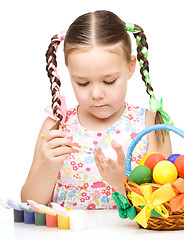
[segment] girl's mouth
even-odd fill
[[[99,108],[107,106],[108,105],[99,105],[95,106],[95,107]]]

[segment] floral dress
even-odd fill
[[[125,102],[125,109],[122,115],[112,126],[105,130],[101,131],[91,131],[80,125],[77,114],[77,107],[67,111],[65,124],[62,125],[62,129],[67,132],[69,138],[71,138],[73,142],[73,146],[86,150],[86,152],[73,149],[73,152],[69,158],[65,160],[63,168],[59,172],[52,196],[52,201],[59,203],[62,206],[74,209],[99,209],[116,208],[116,205],[112,197],[113,188],[103,180],[99,173],[94,160],[94,149],[96,145],[100,146],[107,157],[115,158],[116,156],[115,151],[112,149],[111,144],[112,139],[116,139],[117,142],[122,145],[125,155],[126,155],[129,146],[134,136],[145,128],[145,109],[138,106],[136,107]],[[142,157],[146,154],[147,144],[147,138],[145,135],[139,142],[135,148],[133,153],[132,164],[133,169],[139,162]]]

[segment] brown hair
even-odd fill
[[[109,46],[113,45],[117,43],[122,43],[122,47],[126,55],[127,61],[130,61],[131,57],[132,50],[130,37],[126,29],[125,24],[117,15],[109,11],[102,10],[102,11],[89,12],[78,17],[70,26],[65,37],[64,46],[65,64],[68,64],[67,60],[69,55],[74,51],[80,50],[85,51],[94,46]],[[53,99],[52,100],[53,112],[59,119],[59,122],[62,118],[62,116],[56,114],[61,104],[60,100],[54,97],[56,92],[60,86],[60,80],[55,77],[55,86],[56,87],[52,88],[53,80],[53,73],[54,69],[49,65],[51,64],[57,67],[56,56],[56,52],[53,46],[55,43],[58,47],[60,41],[57,34],[52,39],[51,43],[46,54],[47,60],[47,67],[48,75],[50,79]],[[149,63],[147,59],[142,52],[142,48],[144,47],[148,50],[148,45],[146,39],[143,29],[137,25],[134,25],[134,30],[141,30],[137,33],[133,33],[135,38],[139,37],[140,40],[137,46],[137,59],[142,62],[142,65],[140,71],[144,82],[146,87],[146,91],[151,97],[153,93],[153,89],[150,83],[147,82],[146,78],[142,72],[146,69],[149,73]],[[161,130],[156,131],[157,138],[159,142],[163,142],[164,138],[165,131]],[[163,123],[163,121],[160,113],[156,112],[155,124]]]

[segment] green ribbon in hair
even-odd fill
[[[174,126],[174,124],[170,117],[163,109],[163,101],[162,97],[161,100],[157,100],[153,97],[151,97],[149,101],[150,110],[153,111],[159,111],[162,117],[165,124],[168,124]]]
[[[137,33],[142,31],[140,30],[135,30],[134,27],[135,27],[134,24],[130,23],[126,22],[128,23],[125,23],[125,27],[127,31],[129,31],[133,33]]]
[[[139,45],[141,41],[141,38],[138,34],[136,37],[136,44]]]
[[[144,45],[141,50],[141,51],[146,59],[147,57],[148,59],[148,50]],[[141,59],[140,58],[139,64],[141,68],[143,67],[144,63],[145,62]]]
[[[151,96],[150,100],[149,101],[150,110],[153,111],[159,111],[162,117],[165,124],[168,124],[174,126],[173,122],[168,114],[164,111],[163,110],[163,106],[162,108],[163,103],[163,99],[161,97],[161,100],[156,100],[154,93],[149,88],[148,91]],[[133,33],[137,33],[142,31],[140,30],[135,30],[134,27],[135,27],[134,24],[126,22],[125,25],[126,30],[131,32]],[[145,71],[144,69],[143,74],[145,77],[146,86],[148,84],[152,85],[151,84],[149,73],[146,69]],[[148,50],[146,47],[142,47],[141,51],[143,54],[146,59],[148,56]],[[141,37],[137,35],[136,37],[136,41],[137,45],[139,45],[141,41]],[[141,68],[142,66],[143,68],[144,62],[141,58],[139,63]],[[115,197],[115,194],[114,195]]]

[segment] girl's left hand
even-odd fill
[[[95,155],[95,161],[98,169],[102,178],[118,192],[122,194],[125,194],[125,190],[123,184],[124,184],[125,174],[125,157],[124,152],[120,144],[119,144],[114,140],[112,140],[111,144],[112,148],[116,151],[117,157],[117,159],[115,160],[110,159],[112,158],[105,157],[104,153],[103,152],[99,146],[95,147],[96,154]]]

